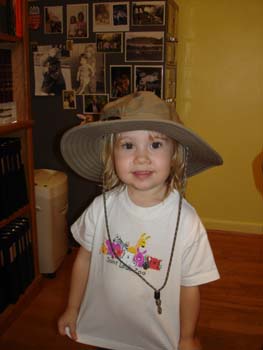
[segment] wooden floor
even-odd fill
[[[248,235],[217,232],[210,232],[209,237],[221,276],[219,281],[201,287],[202,300],[201,313],[198,332],[203,345],[203,350],[263,350],[263,269],[262,265],[263,253],[263,235]],[[70,269],[75,255],[74,252],[67,256],[57,273],[57,277],[53,279],[44,279],[43,287],[39,295],[33,300],[29,306],[0,338],[0,349],[5,350],[85,350],[94,348],[73,342],[66,337],[59,336],[56,327],[57,318],[64,306],[68,289]]]

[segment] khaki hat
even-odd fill
[[[192,131],[181,124],[173,120],[171,109],[167,103],[152,92],[144,92],[138,92],[125,96],[107,104],[104,108],[102,112],[100,121],[90,123],[74,127],[70,129],[62,136],[61,145],[61,151],[65,160],[72,169],[81,176],[92,181],[98,182],[102,182],[103,164],[101,159],[102,145],[103,136],[110,134],[136,130],[143,130],[156,131],[164,134],[174,139],[188,149],[188,156],[187,177],[192,176],[214,166],[221,165],[223,162],[219,154],[214,150],[202,139]]]

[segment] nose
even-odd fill
[[[135,163],[139,164],[150,163],[150,157],[149,152],[146,147],[140,147],[136,150],[135,159]]]

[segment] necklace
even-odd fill
[[[182,201],[183,197],[181,193],[179,195],[179,201],[178,208],[177,219],[174,236],[171,250],[170,255],[168,266],[165,278],[163,283],[161,287],[158,289],[155,287],[147,280],[135,270],[127,264],[119,257],[115,251],[112,241],[109,227],[107,211],[106,200],[106,194],[104,190],[103,193],[103,198],[105,222],[108,239],[113,253],[116,259],[120,261],[127,269],[135,274],[141,279],[151,288],[154,290],[154,297],[157,308],[158,314],[162,314],[161,297],[161,291],[166,285],[168,281],[170,270],[171,268],[174,251],[177,236],[179,225],[182,205]]]
[[[128,270],[132,272],[136,275],[145,283],[154,290],[154,297],[157,309],[158,314],[162,314],[161,296],[161,292],[165,287],[168,281],[172,263],[177,235],[179,227],[181,213],[184,191],[185,193],[188,157],[189,151],[188,147],[184,147],[184,166],[182,184],[182,188],[179,192],[179,199],[177,217],[176,225],[174,235],[168,266],[165,278],[163,283],[160,288],[154,287],[150,282],[122,260],[115,251],[112,241],[109,227],[107,211],[106,200],[106,194],[104,189],[103,192],[103,199],[104,209],[105,223],[108,239],[113,253],[116,259],[125,266]]]

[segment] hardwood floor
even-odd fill
[[[220,280],[201,287],[202,302],[198,333],[203,345],[203,350],[263,350],[263,269],[262,265],[263,249],[263,235],[249,235],[234,233],[210,232],[209,237],[221,276]],[[32,301],[30,305],[7,330],[0,339],[0,349],[7,350],[85,350],[94,348],[73,342],[66,337],[59,336],[56,329],[56,321],[64,306],[68,289],[70,271],[75,253],[73,252],[67,256],[57,273],[57,277],[53,279],[44,279],[42,289],[38,296]]]
[[[209,237],[221,277],[221,279],[213,283],[205,285],[201,288],[202,304],[198,332],[202,341],[204,350],[263,350],[263,235],[250,235],[234,233],[224,233],[223,232],[209,232]]]

